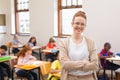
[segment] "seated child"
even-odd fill
[[[12,52],[15,54],[19,52],[18,46],[22,44],[18,39],[17,35],[14,35],[13,41],[12,44]]]
[[[60,61],[58,60],[59,58],[58,54],[55,55],[56,59],[56,60],[53,61],[51,67],[50,73],[48,77],[48,80],[60,80],[60,77],[56,77],[51,74],[53,74],[57,73],[60,74],[61,70]]]
[[[37,45],[36,37],[31,37],[28,42],[26,46],[33,47]]]
[[[36,46],[37,44],[36,37],[32,36],[29,40],[27,44],[25,45],[28,46],[32,49],[32,47]],[[37,51],[36,53],[33,49],[32,52],[33,54],[31,55],[35,55],[34,56],[38,57],[38,53]],[[37,55],[37,56],[36,56],[36,55]]]
[[[18,65],[23,65],[30,64],[30,61],[33,61],[37,59],[35,57],[31,55],[32,53],[32,51],[30,47],[25,47],[18,53],[17,57],[18,56],[17,66]],[[17,76],[24,77],[25,77],[29,80],[38,80],[38,76],[37,76],[36,72],[35,72],[32,70],[30,70],[28,71],[16,68],[16,72]]]
[[[60,51],[56,50],[53,49],[56,49],[57,46],[56,45],[54,38],[51,37],[49,40],[49,41],[46,46],[46,49],[49,49],[54,51],[56,52],[51,53],[47,53],[49,52],[45,53],[45,55],[47,60],[51,59],[50,60],[51,62],[55,60],[55,55]]]
[[[113,55],[112,51],[111,53],[110,51],[111,47],[110,43],[106,42],[104,45],[104,49],[101,50],[100,55],[100,60],[102,67],[106,69],[115,70],[119,68],[120,68],[120,65],[115,64],[107,60],[104,59],[114,56]]]
[[[49,41],[46,46],[46,49],[52,49],[56,48],[56,44],[54,38],[51,37],[49,40]]]
[[[4,80],[4,72],[5,70],[3,69],[6,69],[8,78],[11,78],[11,72],[10,74],[11,70],[10,72],[10,66],[7,64],[3,62],[0,62],[0,80]],[[1,45],[0,48],[0,57],[5,56],[6,55],[7,47],[6,45]]]

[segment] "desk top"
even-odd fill
[[[32,47],[32,50],[38,49],[42,48],[39,46],[36,46]]]
[[[38,67],[38,66],[31,64],[27,64],[29,65],[22,65],[24,66],[16,65],[14,67],[26,70],[30,70]]]
[[[31,62],[25,65],[15,65],[14,67],[26,70],[29,70],[39,67],[43,66],[41,65],[49,64],[49,62],[36,60],[36,61]]]
[[[19,45],[14,45],[11,47],[16,48],[21,48],[25,45],[21,44],[17,44]]]
[[[45,49],[43,50],[42,51],[42,52],[49,53],[54,53],[58,51],[57,49]]]
[[[5,62],[10,60],[15,59],[18,57],[16,56],[6,56],[8,55],[1,57],[0,63],[1,62]],[[3,59],[2,60],[2,58],[3,58]]]
[[[110,58],[106,58],[106,60],[112,60],[119,61],[120,59],[120,57],[112,57]]]

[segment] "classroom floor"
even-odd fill
[[[106,73],[110,80],[116,80],[115,73],[113,71],[113,79],[111,79],[111,70],[106,70]],[[103,72],[103,70],[100,70],[99,74],[100,76]]]

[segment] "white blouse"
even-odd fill
[[[87,44],[84,37],[83,38],[83,39],[81,43],[79,44],[74,43],[71,37],[71,39],[70,40],[69,45],[69,49],[68,52],[69,50],[68,54],[71,61],[76,61],[85,60],[89,60],[89,53],[88,49]],[[85,72],[87,71],[83,71],[73,70],[75,71],[70,71],[69,74],[80,75],[87,75],[92,73],[92,71],[89,71]]]

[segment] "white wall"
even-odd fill
[[[45,43],[48,42],[49,37],[50,37],[54,35],[54,0],[46,0],[48,1],[44,0],[30,0],[30,21],[31,19],[30,24],[30,29],[31,35],[37,36],[37,39],[41,45],[47,44]]]
[[[5,34],[0,34],[0,44],[4,44],[6,40],[9,36],[10,32],[10,15],[11,17],[10,12],[10,0],[0,0],[0,14],[5,14],[6,16],[6,24],[5,28],[6,30],[6,34],[4,35]],[[9,39],[10,41],[10,38]]]
[[[30,24],[30,36],[18,36],[20,40],[24,43],[26,43],[29,39],[32,36],[36,36],[38,44],[39,45],[45,45],[48,41],[49,37],[53,36],[54,32],[54,0],[30,0],[30,21],[31,19]],[[10,35],[11,33],[11,29],[12,25],[11,16],[14,12],[10,12],[12,11],[11,6],[13,6],[13,4],[11,4],[11,0],[0,0],[0,13],[5,13],[6,15],[7,24],[6,22],[7,29],[6,27],[7,31],[6,30],[7,34],[3,35],[5,34],[0,34],[1,37],[0,42],[1,42],[0,44],[3,44],[9,41],[12,41],[12,37],[14,37]]]
[[[14,6],[14,4],[10,2],[13,2],[13,0],[0,0],[0,14],[6,14],[6,27],[5,25],[6,29],[6,34],[0,34],[0,45],[5,44],[8,42],[12,41],[13,37],[11,34],[12,34],[11,29],[12,25],[13,27],[15,26],[13,25],[12,24],[12,20],[11,15],[13,15],[14,11],[13,12],[13,8],[10,7]],[[26,42],[28,41],[30,36],[18,36],[20,40],[24,43],[28,43]]]
[[[120,34],[119,36],[120,28],[120,0],[82,0],[84,1],[83,4],[83,8],[84,10],[87,14],[88,18],[86,31],[85,31],[87,35],[88,35],[94,38],[96,41],[98,47],[98,51],[99,51],[103,48],[103,44],[106,42],[110,42],[112,46],[112,47],[111,51],[116,52],[114,53],[119,52],[120,52]]]

